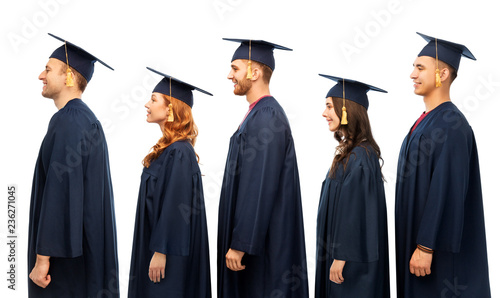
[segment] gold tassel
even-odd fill
[[[75,86],[74,85],[74,81],[72,76],[72,72],[70,68],[67,68],[67,69],[66,86],[71,87]]]
[[[343,103],[342,114],[341,125],[346,125],[348,124],[347,117],[347,113],[345,105],[345,81],[343,78]]]
[[[341,125],[346,125],[348,124],[347,117],[347,113],[345,105],[342,109],[342,114]]]
[[[173,107],[171,103],[168,106],[169,110],[169,114],[167,120],[167,122],[174,122]]]
[[[247,78],[248,79],[252,79],[253,77],[252,72],[251,61],[249,60],[248,59],[247,75],[246,79]]]
[[[252,73],[251,60],[251,40],[249,40],[249,54],[248,63],[247,72],[247,76],[246,78],[248,79],[252,79],[253,77]]]
[[[442,85],[440,75],[440,71],[438,66],[439,62],[438,55],[437,38],[435,39],[436,57],[436,66],[435,75],[436,87],[441,87]]]
[[[65,51],[66,59],[67,69],[66,86],[71,87],[75,86],[74,85],[73,77],[72,76],[72,72],[69,66],[69,62],[67,48],[67,44],[65,40]]]
[[[440,76],[440,72],[439,68],[436,68],[435,73],[436,87],[441,87],[442,85]]]

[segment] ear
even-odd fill
[[[262,75],[262,70],[258,67],[252,67],[252,79],[250,80],[254,81],[257,81]]]
[[[445,67],[440,70],[440,74],[441,80],[442,82],[446,82],[449,81],[450,77],[450,73],[449,69]]]

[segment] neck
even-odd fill
[[[445,102],[451,101],[449,91],[449,87],[441,86],[443,87],[438,87],[430,94],[424,96],[424,101],[426,109],[426,113],[430,112],[431,111],[440,105]]]
[[[82,94],[82,92],[78,91],[72,91],[68,92],[64,92],[58,95],[57,97],[53,98],[55,104],[58,110],[62,109],[70,100],[77,98],[81,98]]]
[[[263,85],[261,86],[255,85],[247,92],[246,97],[246,99],[249,104],[250,105],[262,97],[268,95],[270,95],[270,92],[269,85]]]

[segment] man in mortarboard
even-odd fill
[[[293,139],[289,123],[284,111],[275,98],[270,95],[269,84],[275,65],[272,49],[291,50],[265,41],[253,40],[227,39],[241,44],[233,55],[228,79],[234,83],[234,93],[246,97],[250,107],[241,124],[231,138],[221,193],[219,212],[217,259],[217,279],[218,297],[231,298],[254,297],[308,297],[308,289],[301,196],[298,171]]]
[[[491,297],[490,292],[483,207],[477,147],[473,131],[464,116],[450,100],[450,87],[457,75],[461,56],[475,60],[474,56],[465,46],[417,33],[428,42],[414,62],[414,69],[410,76],[414,83],[414,93],[424,97],[425,111],[414,124],[403,142],[399,157],[395,206],[397,286],[398,297]]]
[[[88,106],[81,100],[82,94],[94,71],[94,63],[98,61],[107,67],[103,62],[79,47],[56,36],[49,34],[65,43],[54,51],[39,78],[43,83],[42,96],[53,99],[58,110],[52,117],[40,149],[33,180],[30,211],[28,253],[28,270],[29,274],[28,289],[29,297],[119,297],[118,268],[114,206],[107,147],[102,126]]]

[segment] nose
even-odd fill
[[[38,78],[39,80],[43,80],[45,77],[45,70],[41,72]]]
[[[322,115],[322,116],[326,118],[327,116],[327,109],[325,109]]]
[[[234,78],[233,71],[232,69],[227,76],[227,79],[232,80]]]
[[[412,79],[416,79],[418,77],[417,72],[417,70],[415,69],[411,72],[410,77]]]

